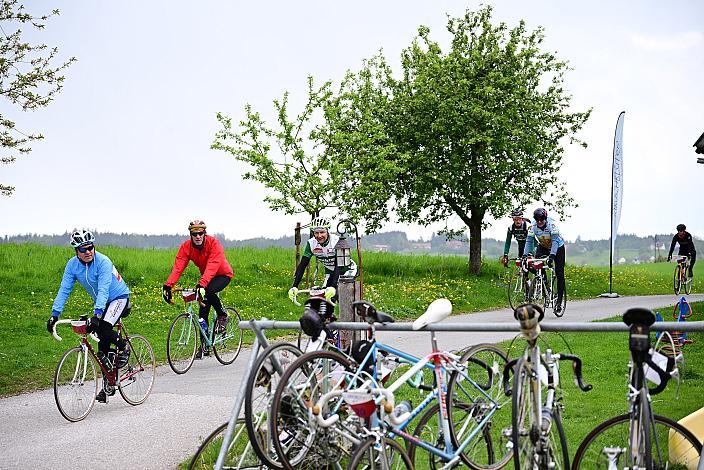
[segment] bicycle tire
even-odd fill
[[[224,332],[213,335],[213,351],[216,358],[221,364],[226,365],[232,364],[236,359],[241,351],[243,339],[243,333],[239,326],[241,318],[238,312],[232,307],[224,307],[228,314],[228,320]]]
[[[523,304],[527,303],[528,297],[526,277],[519,269],[510,276],[508,287],[508,299],[510,308],[514,309]]]
[[[191,367],[195,359],[196,350],[199,340],[199,331],[196,327],[191,314],[187,313],[182,313],[173,320],[170,326],[167,337],[167,359],[170,366],[173,371],[178,374],[185,374]]]
[[[470,384],[466,386],[468,390],[464,395],[468,396],[473,392],[476,397],[467,413],[463,416],[456,404],[461,402],[462,394],[456,392],[458,388],[465,387],[466,377],[472,378],[498,405],[498,407],[482,431],[485,435],[486,446],[469,444],[461,455],[462,461],[471,468],[477,470],[491,470],[501,468],[511,459],[510,439],[505,432],[511,425],[510,407],[507,406],[510,399],[505,396],[501,374],[508,359],[504,351],[492,344],[478,344],[465,351],[458,361],[466,367],[463,375],[456,371],[452,373],[448,382],[448,397],[454,397],[447,401],[452,443],[456,449],[465,438],[457,435],[457,430],[468,431],[466,423],[458,422],[458,410],[460,418],[480,421],[484,417],[480,415],[488,402],[485,397]]]
[[[681,268],[679,264],[677,264],[674,271],[674,291],[675,295],[679,295],[681,290]]]
[[[54,378],[54,395],[58,410],[65,419],[71,422],[76,422],[85,418],[93,408],[98,390],[99,381],[96,369],[96,364],[90,353],[83,351],[83,347],[77,346],[65,351],[57,366]]]
[[[127,403],[131,405],[138,405],[144,402],[150,394],[155,380],[156,372],[156,364],[154,352],[152,347],[146,338],[140,335],[133,335],[129,337],[129,343],[131,350],[130,357],[127,365],[118,370],[117,384],[120,394]]]
[[[553,307],[553,314],[558,318],[563,316],[566,310],[567,296],[567,289],[563,292],[563,296],[561,300],[561,309],[559,314],[556,309],[558,293],[557,295],[557,278],[553,275],[551,283],[551,295],[554,300],[552,301]]]
[[[249,444],[245,430],[244,419],[239,418],[237,422],[223,465],[223,469],[237,469],[241,470],[252,469],[262,470],[267,468],[258,461]],[[225,422],[213,431],[201,444],[189,464],[188,470],[212,470],[218,458],[224,436],[228,423]]]
[[[609,419],[601,423],[591,430],[581,443],[575,454],[572,470],[608,469],[608,458],[603,451],[607,447],[615,449],[628,447],[628,441],[630,421],[630,414],[623,414]],[[691,468],[695,468],[702,452],[702,445],[696,437],[686,428],[670,418],[653,414],[653,418],[649,427],[656,431],[650,434],[651,440],[651,449],[655,449],[657,445],[661,449],[655,463],[664,469],[667,462],[662,460],[663,456],[668,455],[673,452],[681,459],[679,463],[685,465],[691,464]],[[622,461],[620,459],[618,468],[623,468]],[[653,445],[653,436],[656,440]]]
[[[552,419],[553,425],[550,432],[551,432],[550,444],[554,444],[555,440],[554,431],[557,431],[557,437],[560,447],[560,452],[557,452],[553,445],[550,446],[551,453],[555,458],[560,457],[561,459],[561,466],[553,467],[557,470],[561,469],[566,470],[570,470],[570,460],[567,441],[561,417],[561,410],[556,406],[552,412]]]
[[[687,278],[684,283],[685,290],[685,294],[687,295],[691,294],[692,286],[693,282],[693,278],[687,277]]]
[[[384,449],[383,454],[384,462],[379,462],[382,453],[375,438],[368,439],[358,446],[352,455],[347,470],[362,468],[360,469],[382,469],[395,470],[403,468],[410,470],[414,468],[412,462],[401,444],[385,436],[383,440]]]
[[[532,468],[523,464],[528,459],[533,459],[535,450],[531,438],[531,429],[525,429],[526,424],[530,426],[530,416],[533,411],[526,407],[532,406],[532,402],[530,394],[530,386],[531,374],[525,358],[520,358],[515,366],[511,399],[512,401],[512,429],[513,457],[515,470],[521,470],[521,468]]]
[[[279,381],[276,377],[280,377],[267,362],[275,354],[285,356],[279,362],[284,370],[303,354],[296,346],[288,343],[279,343],[268,346],[258,357],[249,376],[245,398],[245,422],[248,436],[254,451],[263,464],[272,469],[280,469],[284,467],[277,462],[275,450],[268,445],[271,440],[269,421],[271,402]],[[287,353],[293,357],[286,358]]]
[[[334,462],[350,453],[350,449],[342,447],[349,443],[333,440],[332,436],[337,434],[332,428],[322,429],[308,421],[309,407],[323,394],[339,386],[343,377],[338,378],[333,375],[351,373],[355,367],[354,362],[343,354],[330,350],[321,350],[305,354],[292,363],[281,378],[272,402],[270,424],[271,428],[270,435],[276,437],[272,439],[275,451],[283,468],[289,470],[294,467],[298,469],[319,468],[320,462]],[[335,406],[332,400],[329,406]]]

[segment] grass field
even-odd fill
[[[66,333],[64,342],[58,343],[47,332],[45,327],[66,261],[73,255],[72,249],[29,244],[0,244],[0,346],[0,396],[51,386],[54,369],[61,354],[72,342]],[[466,259],[452,256],[408,256],[385,253],[364,254],[364,297],[399,319],[414,319],[434,298],[445,297],[451,300],[456,312],[469,312],[507,306],[505,280],[508,273],[498,262],[487,261],[480,276],[467,275]],[[225,251],[235,273],[233,281],[222,293],[225,304],[236,306],[244,318],[262,318],[296,320],[301,311],[288,301],[286,294],[291,282],[294,262],[292,250],[240,248]],[[161,287],[170,271],[176,250],[145,250],[97,246],[98,250],[110,257],[130,287],[135,307],[126,324],[129,331],[144,334],[153,345],[158,361],[165,361],[165,337],[170,322],[179,312],[181,307],[166,305],[161,298]],[[619,267],[614,272],[614,290],[623,295],[671,293],[671,272],[673,264],[659,264]],[[594,297],[608,289],[608,268],[568,267],[566,273],[570,299]],[[92,311],[92,302],[79,285],[68,300],[63,317],[77,317]],[[179,285],[192,286],[198,281],[197,269],[191,264],[183,276]],[[703,290],[701,281],[695,277],[694,292]]]

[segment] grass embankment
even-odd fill
[[[56,342],[46,331],[45,326],[66,262],[73,254],[71,249],[30,244],[0,244],[0,340],[0,396],[51,386],[54,370],[60,356],[73,342],[72,333],[66,328],[63,343]],[[457,313],[507,306],[504,280],[508,272],[496,261],[485,262],[481,276],[468,276],[465,258],[446,256],[407,256],[384,253],[369,253],[364,255],[365,298],[399,319],[416,318],[433,299],[443,297],[450,299]],[[300,310],[289,302],[286,295],[292,279],[293,250],[240,248],[226,250],[227,256],[235,271],[234,279],[221,295],[225,303],[236,306],[244,318],[263,318],[296,321]],[[182,307],[165,305],[161,298],[161,287],[170,271],[176,250],[133,249],[98,246],[98,250],[110,257],[130,287],[135,307],[126,324],[130,332],[138,332],[149,338],[159,362],[165,361],[165,342],[168,325]],[[614,273],[614,289],[623,295],[671,293],[671,264],[618,267]],[[569,299],[594,297],[608,288],[608,268],[567,267]],[[92,311],[92,303],[81,287],[77,286],[66,305],[64,317],[77,317]],[[179,285],[194,285],[198,279],[197,269],[191,264],[183,276]],[[704,287],[696,277],[694,291],[700,291]]]

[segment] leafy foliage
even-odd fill
[[[55,47],[49,49],[46,44],[33,45],[22,40],[22,26],[28,25],[38,30],[44,29],[46,21],[52,16],[60,14],[56,8],[49,14],[37,17],[26,12],[24,6],[16,0],[0,0],[0,95],[12,104],[17,106],[24,112],[47,106],[61,89],[65,77],[60,73],[77,59],[73,57],[57,66],[53,65],[59,50]],[[18,154],[26,154],[31,151],[30,142],[44,138],[42,134],[28,133],[18,129],[14,121],[0,113],[0,144],[2,148],[0,162],[6,164],[14,162]],[[8,185],[0,184],[0,194],[7,196],[11,195],[15,188]]]
[[[389,206],[394,208],[399,220],[424,224],[447,221],[455,215],[470,231],[470,263],[472,272],[478,273],[481,266],[481,232],[486,214],[501,218],[513,207],[539,200],[561,213],[574,203],[558,178],[566,143],[584,144],[574,136],[587,120],[591,112],[569,112],[571,97],[563,86],[567,64],[551,53],[541,51],[544,30],[527,31],[523,21],[510,30],[504,23],[491,24],[491,7],[487,6],[476,12],[467,12],[463,18],[449,18],[447,29],[453,37],[449,52],[443,52],[439,44],[431,39],[429,28],[420,26],[416,40],[401,54],[402,76],[395,79],[381,53],[365,64],[361,72],[346,76],[344,104],[329,125],[333,131],[347,130],[345,135],[331,142],[331,148],[344,157],[348,171],[357,177],[361,188],[368,188],[374,196],[373,202],[359,197],[345,200],[352,212],[365,219],[372,230],[389,218]],[[457,233],[457,228],[448,224],[446,232]]]
[[[324,130],[314,123],[322,119],[318,114],[323,112],[324,104],[332,94],[330,81],[317,88],[312,77],[308,77],[308,100],[302,112],[292,120],[289,115],[289,95],[286,91],[281,100],[274,100],[277,117],[277,127],[270,127],[248,103],[245,107],[246,118],[239,123],[239,129],[234,129],[231,118],[221,113],[216,114],[222,128],[217,132],[211,148],[227,152],[237,160],[248,164],[251,168],[243,175],[244,179],[258,181],[276,194],[264,197],[272,210],[293,214],[304,212],[315,218],[326,208],[336,207],[335,196],[341,185],[341,174],[331,162],[326,148],[322,143]]]

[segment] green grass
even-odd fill
[[[66,262],[73,254],[71,249],[30,244],[0,244],[0,359],[0,397],[51,386],[54,370],[60,356],[76,340],[67,328],[63,330],[64,342],[58,343],[47,332],[45,326]],[[467,260],[461,257],[420,255],[410,256],[387,253],[364,253],[364,297],[400,320],[415,319],[434,298],[445,297],[452,301],[455,312],[470,312],[507,306],[505,281],[509,272],[496,261],[486,261],[480,276],[467,275]],[[293,250],[239,248],[225,250],[228,257],[236,276],[221,295],[225,303],[236,307],[245,319],[266,317],[281,320],[297,320],[301,310],[288,301],[286,293],[291,283],[294,266]],[[161,298],[161,287],[170,272],[176,250],[134,249],[98,246],[98,250],[110,257],[130,287],[135,308],[125,323],[129,331],[142,334],[150,340],[159,362],[164,362],[166,334],[171,321],[183,307],[166,305]],[[671,293],[672,264],[662,264],[619,267],[614,271],[614,290],[623,295]],[[594,297],[608,289],[608,268],[568,267],[566,273],[570,299]],[[81,287],[77,286],[67,303],[63,317],[74,318],[92,311],[92,303]],[[180,285],[194,285],[199,277],[196,267],[190,265],[181,279]],[[704,285],[695,277],[694,292],[701,291]]]

